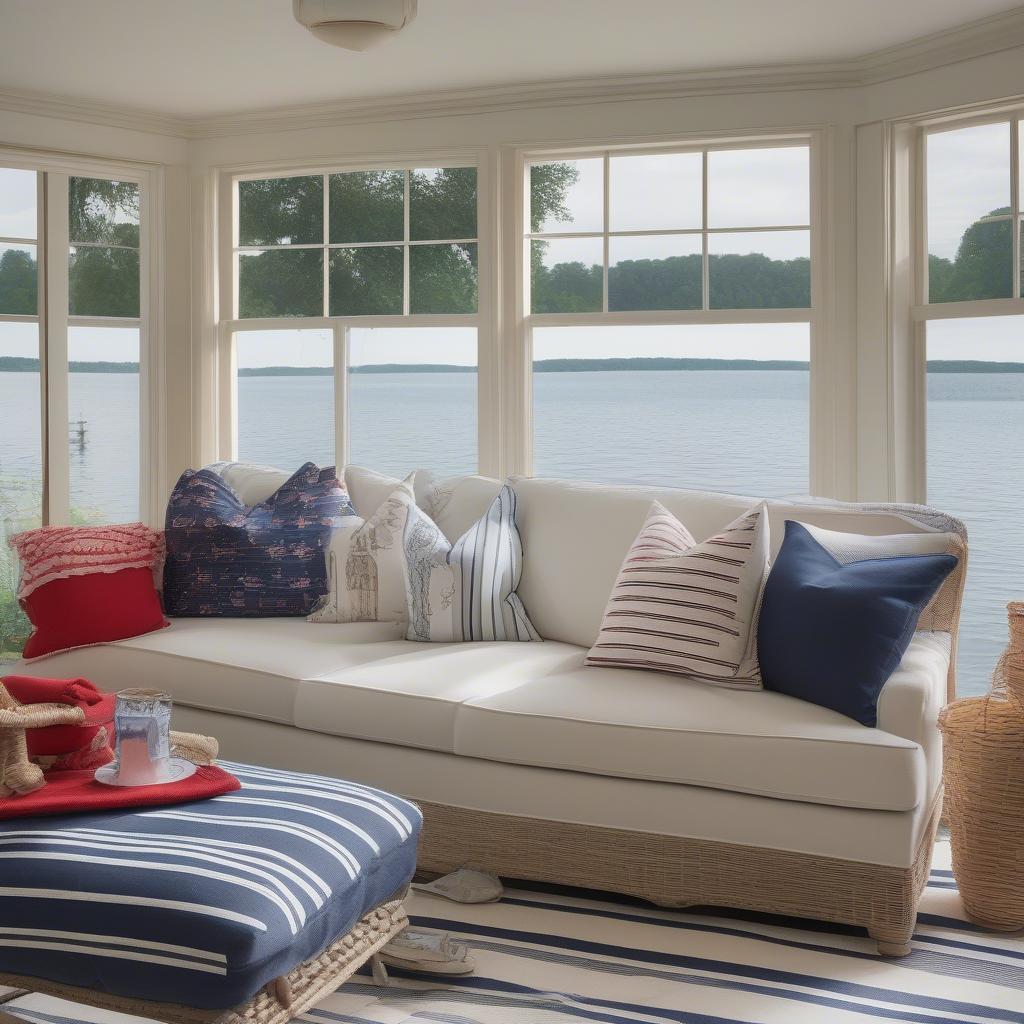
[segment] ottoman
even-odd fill
[[[248,1020],[276,1024],[304,1011],[348,977],[407,924],[401,900],[414,872],[421,817],[417,806],[386,792],[332,778],[219,762],[243,784],[240,791],[193,803],[81,815],[0,820],[0,984],[170,1021]]]

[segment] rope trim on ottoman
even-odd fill
[[[385,945],[407,927],[408,920],[403,903],[403,896],[386,902],[360,919],[351,930],[317,956],[299,965],[286,975],[265,987],[245,1003],[228,1010],[205,1010],[174,1004],[122,997],[85,988],[65,985],[27,976],[0,974],[0,984],[21,989],[23,994],[32,992],[54,996],[74,1002],[175,1024],[283,1024],[313,1007],[318,1001],[338,988]]]

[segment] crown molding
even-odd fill
[[[1018,6],[1004,12],[864,55],[857,60],[862,85],[875,84],[1024,46],[1024,6]]]
[[[514,86],[502,86],[305,105],[191,120],[187,132],[190,138],[205,138],[438,117],[483,115],[510,110],[680,98],[716,94],[844,88],[859,82],[833,65],[809,64],[743,69],[725,69],[667,74],[607,77]]]
[[[747,93],[856,88],[880,83],[1024,46],[1024,5],[993,16],[847,60],[828,62],[722,68],[659,74],[602,77],[307,104],[206,117],[184,118],[149,113],[133,108],[11,90],[0,90],[0,109],[184,138],[198,139],[436,117],[484,115],[509,110]]]
[[[131,107],[87,101],[34,92],[0,89],[0,110],[59,119],[175,137],[188,137],[190,126],[187,119],[151,113]]]

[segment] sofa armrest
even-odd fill
[[[926,759],[929,795],[935,792],[939,784],[942,769],[941,736],[937,724],[939,710],[946,702],[947,683],[951,646],[951,635],[943,632],[917,632],[898,668],[884,686],[879,699],[877,727],[891,734],[913,741],[921,746]]]

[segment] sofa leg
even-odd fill
[[[891,928],[868,928],[868,935],[876,941],[878,954],[884,957],[903,957],[909,955],[912,951],[912,943],[913,923],[908,930],[898,930]]]

